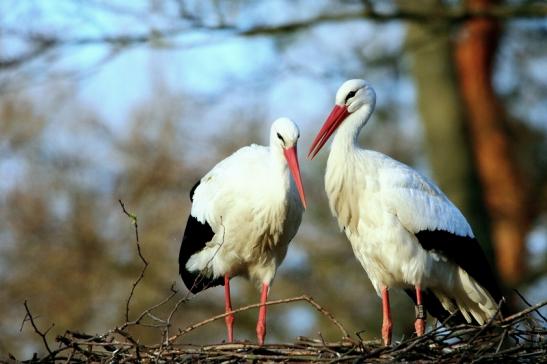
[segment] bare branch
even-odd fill
[[[304,30],[321,24],[345,22],[355,20],[367,20],[378,22],[403,21],[425,23],[435,22],[460,23],[473,18],[489,18],[504,21],[519,19],[541,19],[547,17],[547,5],[543,3],[501,4],[480,9],[458,8],[446,6],[436,10],[434,13],[417,9],[399,9],[389,12],[381,12],[375,9],[370,2],[366,2],[361,11],[332,12],[319,15],[308,19],[289,21],[283,24],[268,25],[258,25],[247,29],[222,22],[216,25],[205,25],[196,16],[185,13],[180,15],[182,19],[187,20],[185,24],[165,29],[152,29],[147,32],[97,36],[86,36],[69,38],[47,34],[27,34],[15,30],[3,31],[9,35],[18,37],[32,45],[31,49],[27,52],[14,57],[4,59],[0,58],[0,70],[4,70],[16,68],[45,54],[51,50],[62,47],[75,47],[95,45],[108,45],[117,50],[142,44],[165,47],[167,40],[173,39],[193,30],[202,30],[224,32],[230,36],[257,36],[281,34]]]
[[[138,278],[133,284],[128,298],[127,299],[126,304],[125,317],[126,323],[129,322],[129,308],[131,300],[134,294],[135,289],[140,282],[144,277],[145,272],[148,266],[148,262],[147,261],[142,254],[141,249],[139,238],[138,229],[138,225],[137,216],[127,211],[124,204],[121,199],[118,199],[124,213],[129,217],[133,224],[135,233],[136,243],[137,250],[139,257],[144,264],[143,268]]]
[[[530,307],[532,307],[532,305],[517,289],[513,289],[513,290],[519,297],[524,303]],[[538,316],[540,316],[547,324],[547,318],[541,314],[542,313],[538,310],[535,310]]]
[[[187,295],[186,296],[182,298],[178,301],[170,312],[166,320],[166,325],[164,331],[162,335],[163,336],[162,341],[162,345],[170,343],[169,342],[169,329],[171,325],[171,321],[173,316],[178,310],[181,304],[187,301],[188,300]]]
[[[151,314],[152,311],[164,305],[170,301],[179,291],[174,290],[172,285],[171,287],[171,291],[170,295],[158,303],[148,308],[141,313],[135,320],[131,321],[126,321],[123,325],[119,327],[119,330],[125,330],[128,326],[139,325],[146,316],[151,317],[154,321],[158,321],[162,323],[162,327],[168,324],[168,321],[159,319],[152,315]]]
[[[529,307],[526,309],[520,312],[510,316],[501,321],[503,323],[510,323],[529,314],[531,312],[539,312],[539,309],[547,305],[547,300],[544,301]]]
[[[299,301],[305,301],[309,303],[321,313],[331,320],[331,322],[339,328],[344,338],[345,337],[349,337],[348,333],[341,323],[336,320],[333,315],[321,306],[310,297],[306,295],[301,296],[277,300],[266,302],[265,305],[267,306]],[[237,313],[262,306],[262,303],[256,303],[239,308],[226,313],[217,315],[189,326],[175,335],[169,338],[169,342],[172,342],[182,336],[198,328],[225,317],[231,314]]]
[[[23,324],[27,318],[30,322],[36,334],[38,334],[41,338],[43,342],[44,346],[49,354],[52,355],[53,353],[48,344],[46,337],[47,333],[54,327],[53,323],[45,332],[41,332],[36,325],[27,303],[27,300],[24,300],[24,305],[26,312],[25,319],[24,317]]]

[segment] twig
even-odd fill
[[[21,325],[19,329],[19,332],[22,332],[23,329],[25,324],[29,319],[29,317],[28,312],[27,312],[24,317],[21,323]]]
[[[188,300],[185,296],[178,301],[169,314],[166,320],[166,324],[165,329],[163,333],[162,344],[163,346],[163,343],[168,344],[169,342],[169,329],[171,325],[171,320],[173,316],[177,311],[181,304]]]
[[[170,287],[171,291],[170,295],[158,303],[150,307],[142,312],[135,320],[131,321],[127,321],[118,328],[121,330],[123,330],[129,326],[136,325],[140,324],[144,317],[147,316],[151,317],[154,321],[158,321],[164,324],[167,324],[167,322],[156,317],[150,314],[152,311],[162,306],[171,300],[179,291],[174,290],[174,285]]]
[[[513,289],[513,290],[520,298],[524,303],[530,307],[533,305],[527,300],[526,299],[517,289]],[[536,312],[546,323],[547,321],[547,319],[543,316],[539,310],[537,310]]]
[[[328,311],[321,306],[310,297],[304,294],[305,300],[315,308],[321,313],[328,318],[339,328],[342,333],[344,338],[349,336],[348,332],[346,330],[340,322],[336,320],[336,319],[333,314]]]
[[[271,301],[264,303],[267,306],[299,301],[306,301],[328,318],[339,328],[343,335],[343,337],[349,336],[346,330],[341,323],[337,321],[331,313],[327,311],[317,303],[310,297],[305,295],[295,297]],[[182,336],[200,327],[225,317],[231,314],[237,313],[262,306],[261,302],[242,307],[238,309],[211,317],[211,318],[193,324],[168,339],[169,343],[170,343]]]
[[[478,332],[472,337],[470,341],[472,342],[476,339],[486,330],[491,326],[495,319],[498,315],[501,309],[501,305],[502,305],[505,299],[503,297],[498,304],[498,306],[494,315],[490,318],[486,324],[482,325],[482,326]]]
[[[42,339],[44,345],[47,351],[51,356],[53,353],[49,346],[47,342],[46,336],[49,331],[54,327],[54,323],[43,333],[39,330],[34,321],[34,319],[31,313],[27,303],[27,300],[24,301],[24,305],[26,312],[25,320],[28,316],[28,318],[34,330]]]
[[[147,261],[142,254],[140,244],[138,230],[138,225],[137,216],[127,211],[124,204],[121,199],[118,199],[124,213],[129,217],[131,221],[134,226],[135,234],[136,244],[138,255],[144,265],[138,278],[133,284],[129,295],[126,302],[125,317],[126,322],[129,322],[129,311],[130,303],[134,294],[134,292],[137,286],[144,277],[145,272],[148,266],[148,262]]]
[[[522,311],[512,315],[508,317],[501,321],[502,324],[506,324],[511,322],[517,319],[527,315],[529,313],[534,311],[538,312],[539,309],[544,306],[547,305],[547,300],[544,301],[536,304]]]
[[[76,351],[76,348],[73,348],[66,360],[65,363],[70,363]]]
[[[324,349],[325,350],[329,352],[334,354],[338,359],[340,356],[340,354],[334,350],[333,350],[330,348],[328,346],[321,333],[320,331],[318,334],[318,335],[320,339]]]
[[[140,346],[139,345],[139,343],[127,332],[118,328],[114,329],[114,332],[124,337],[125,338],[132,344],[136,347]]]
[[[508,330],[506,328],[503,332],[503,333],[497,346],[495,353],[497,354],[500,350],[505,339],[507,335]]]

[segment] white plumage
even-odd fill
[[[391,322],[389,308],[388,288],[416,289],[417,312],[423,312],[422,304],[434,315],[442,319],[459,309],[469,323],[473,317],[480,325],[497,313],[497,300],[501,298],[484,256],[466,219],[433,182],[409,167],[381,153],[362,149],[358,146],[357,137],[374,110],[376,96],[371,86],[364,80],[350,80],[343,84],[336,94],[336,106],[310,148],[310,157],[314,157],[336,129],[326,168],[325,185],[332,213],[337,217],[340,228],[344,230],[358,259],[367,273],[377,293],[382,296],[384,307],[383,339],[387,345],[391,339]],[[416,327],[418,334],[423,334],[425,327],[424,315],[420,313],[417,318]],[[422,291],[426,297],[422,303]]]
[[[298,230],[305,205],[305,201],[296,152],[296,147],[299,136],[298,127],[288,118],[279,118],[272,124],[269,147],[253,145],[242,148],[219,163],[201,179],[191,192],[192,208],[181,246],[179,261],[180,274],[188,288],[194,293],[214,285],[223,284],[223,276],[226,290],[226,311],[232,311],[229,296],[229,279],[234,276],[243,276],[251,279],[262,291],[261,300],[265,302],[267,293],[278,267],[285,257],[289,243]],[[265,306],[262,306],[257,333],[260,344],[264,341],[265,325]],[[228,329],[228,340],[232,340],[232,319],[227,321]]]

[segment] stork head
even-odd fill
[[[372,87],[367,81],[360,79],[352,79],[343,83],[336,93],[335,101],[335,105],[313,142],[308,155],[309,159],[313,159],[334,132],[350,115],[359,113],[360,110],[364,109],[363,106],[375,106],[376,96]]]
[[[281,150],[282,151],[296,186],[303,206],[306,208],[306,201],[302,182],[297,154],[297,142],[300,135],[298,127],[293,121],[288,118],[283,117],[276,120],[272,125],[270,139],[270,147]]]

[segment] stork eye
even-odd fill
[[[345,101],[346,102],[351,98],[355,96],[357,91],[350,91],[347,95]]]
[[[282,136],[278,133],[277,134],[278,139],[280,139],[281,140],[284,145],[285,143],[285,142]]]

